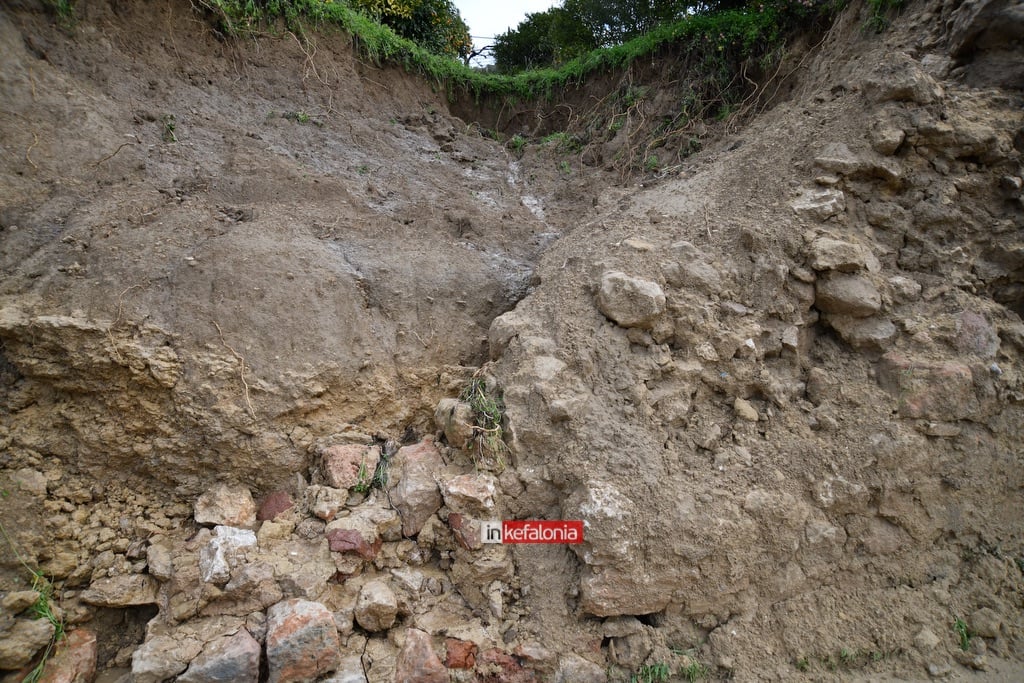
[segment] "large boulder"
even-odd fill
[[[187,671],[177,678],[178,683],[214,683],[218,682],[233,683],[255,683],[259,680],[261,646],[244,627],[233,635],[220,637],[206,644],[202,651],[191,663]]]
[[[202,650],[203,644],[200,640],[190,637],[155,636],[149,639],[132,654],[131,675],[134,683],[161,683],[185,671],[189,664]]]
[[[266,654],[269,671],[268,683],[286,683],[311,682],[337,669],[341,662],[340,641],[332,613],[322,604],[301,599],[290,599],[272,606],[268,611],[266,645]]]
[[[431,440],[424,440],[418,444],[401,448],[393,459],[389,473],[389,491],[391,500],[401,516],[403,532],[406,537],[415,536],[420,531],[427,519],[441,507],[442,497],[437,482],[437,477],[445,465],[437,448]]]

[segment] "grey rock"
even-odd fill
[[[734,402],[734,410],[737,416],[741,419],[750,422],[757,422],[760,418],[758,412],[750,402],[742,398],[736,398]]]
[[[322,680],[321,683],[368,683],[363,668],[361,657],[358,655],[350,655],[352,656],[343,657],[337,671],[332,675]]]
[[[867,317],[881,309],[881,295],[872,281],[865,276],[857,274],[831,273],[816,281],[816,306],[824,312],[857,317]]]
[[[1002,619],[996,611],[988,607],[984,607],[975,611],[969,618],[969,623],[972,631],[977,635],[984,638],[997,638],[1000,634],[1002,627]]]
[[[666,280],[672,287],[687,288],[694,288],[706,294],[714,294],[722,291],[722,277],[716,268],[704,260],[694,260],[681,262],[672,262],[662,265]]]
[[[10,473],[10,478],[15,485],[22,491],[37,496],[45,496],[47,492],[46,476],[41,472],[28,468],[21,468]]]
[[[657,317],[664,312],[666,305],[666,298],[660,286],[654,282],[630,276],[618,271],[610,271],[603,274],[598,293],[597,301],[599,310],[610,319],[624,327],[637,327],[649,329]]]
[[[890,122],[884,121],[880,121],[873,127],[869,133],[869,138],[873,149],[877,152],[883,155],[888,156],[895,154],[906,138],[906,133],[902,128]]]
[[[864,82],[864,91],[868,99],[876,103],[891,101],[911,102],[926,105],[940,100],[944,94],[942,87],[924,70],[921,64],[905,53],[895,53],[889,55],[871,75]]]
[[[826,145],[815,159],[816,165],[825,170],[849,177],[876,177],[888,181],[898,180],[902,175],[899,162],[894,159],[870,154],[859,154],[854,152],[844,143],[833,142]]]
[[[928,652],[936,648],[941,642],[937,635],[931,630],[927,628],[923,628],[914,636],[914,644],[921,652]]]
[[[185,671],[189,664],[202,650],[202,642],[192,637],[181,637],[177,636],[157,636],[148,640],[133,653],[131,663],[133,683],[161,683]]]
[[[895,300],[899,303],[906,303],[913,302],[919,299],[922,291],[922,286],[916,281],[910,278],[899,276],[893,276],[888,279],[888,283],[892,289]]]
[[[310,513],[323,520],[328,522],[336,518],[341,510],[345,508],[348,497],[348,490],[328,486],[319,486],[315,485],[307,488],[305,492]]]
[[[838,315],[829,315],[826,319],[828,323],[839,335],[846,342],[856,350],[882,353],[891,348],[899,336],[899,329],[888,319],[876,317],[861,318]]]
[[[799,215],[822,221],[845,212],[846,208],[845,195],[841,190],[830,188],[806,189],[800,196],[790,204],[794,212]]]
[[[245,683],[256,683],[259,678],[259,670],[261,646],[244,627],[234,635],[221,637],[206,644],[202,651],[191,663],[187,671],[177,679],[178,683],[214,683],[219,681]]]
[[[835,514],[843,514],[859,512],[866,508],[870,495],[865,486],[851,481],[839,476],[825,478],[814,485],[815,495],[820,506]]]
[[[148,570],[149,574],[162,581],[167,581],[171,579],[173,574],[173,563],[171,550],[165,543],[155,542],[148,546],[146,553]]]
[[[0,609],[11,615],[18,615],[32,605],[39,599],[40,593],[33,590],[26,590],[24,591],[12,591],[6,595],[0,603]]]

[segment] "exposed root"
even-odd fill
[[[144,284],[136,284],[129,287],[124,290],[119,294],[118,299],[117,317],[106,329],[112,352],[113,352],[119,364],[123,364],[124,360],[117,347],[116,341],[113,335],[113,331],[120,323],[123,319],[124,307],[124,297],[132,290],[148,286],[148,282]]]
[[[33,162],[30,156],[32,149],[38,145],[39,139],[37,134],[33,132],[33,142],[28,148],[25,153],[25,158],[27,162],[31,165],[34,170],[38,170],[38,166]]]
[[[239,362],[240,368],[240,379],[243,385],[245,401],[247,405],[249,413],[254,422],[258,420],[250,396],[250,388],[245,376],[246,365],[244,357],[228,344],[224,336],[222,329],[216,321],[211,321],[214,326],[217,330],[222,344]]]
[[[94,164],[94,168],[99,166],[103,163],[113,158],[117,154],[125,147],[134,143],[132,142],[125,142],[116,148],[114,152],[102,158]],[[137,137],[135,142],[139,142],[138,141]]]

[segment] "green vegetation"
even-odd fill
[[[707,666],[695,660],[691,660],[690,662],[682,666],[679,671],[679,675],[691,683],[695,683],[696,681],[708,679],[710,676],[710,672]]]
[[[699,13],[656,26],[650,31],[625,42],[578,53],[573,58],[554,66],[508,75],[473,70],[454,58],[430,51],[430,41],[415,42],[341,0],[268,0],[264,4],[243,0],[196,0],[196,4],[217,18],[220,30],[230,35],[245,35],[271,29],[280,18],[290,30],[301,34],[305,27],[336,27],[350,34],[357,49],[371,62],[396,64],[435,81],[453,94],[460,89],[478,98],[490,96],[530,100],[549,96],[563,87],[581,84],[589,74],[624,68],[641,58],[649,56],[671,45],[693,55],[694,68],[714,76],[722,85],[741,86],[740,65],[750,57],[761,59],[780,49],[790,31],[812,27],[816,22],[830,20],[844,0],[770,0],[744,8],[712,13]]]
[[[36,683],[41,677],[48,661],[52,655],[58,643],[65,638],[65,628],[63,618],[54,605],[54,589],[51,583],[40,570],[32,568],[25,560],[2,524],[0,524],[0,533],[17,559],[31,576],[31,589],[38,594],[36,601],[28,608],[34,619],[45,619],[51,623],[54,629],[54,633],[35,665],[21,683]]]
[[[652,664],[645,664],[635,673],[630,676],[629,683],[665,683],[673,677],[672,668],[666,662],[656,662]],[[691,683],[710,678],[710,672],[708,667],[689,656],[685,656],[683,663],[677,671],[676,676]]]
[[[508,447],[504,442],[503,422],[504,414],[504,406],[500,397],[493,395],[485,380],[475,376],[465,385],[458,399],[468,404],[473,410],[475,421],[475,441],[478,457],[482,458],[486,457],[493,458],[499,468],[505,467],[504,455]]]
[[[282,114],[282,118],[302,124],[310,123],[311,118],[309,114],[303,111],[298,112],[287,112]]]
[[[838,652],[821,655],[813,658],[821,667],[830,672],[835,672],[841,670],[847,671],[866,667],[884,660],[895,653],[881,650],[869,650],[854,648],[841,648]],[[809,672],[812,668],[812,658],[803,656],[796,659],[794,664],[799,672]]]
[[[959,645],[961,650],[966,652],[970,649],[970,645],[973,634],[970,630],[967,623],[959,617],[956,617],[953,625],[954,631],[959,641]]]
[[[556,145],[556,150],[560,153],[576,153],[582,150],[582,142],[576,137],[565,132],[560,131],[551,134],[543,138],[541,142],[544,145]]]
[[[165,114],[161,120],[163,126],[162,133],[162,138],[164,142],[178,142],[175,132],[176,128],[176,120],[174,114]]]
[[[664,683],[668,681],[671,674],[669,666],[662,662],[651,665],[643,665],[636,674],[631,677],[630,683]]]
[[[521,157],[526,144],[526,139],[521,135],[517,134],[512,136],[507,144],[517,156]]]
[[[448,0],[195,0],[192,5],[212,19],[221,33],[236,36],[289,32],[312,61],[316,52],[311,32],[316,30],[325,40],[332,31],[345,32],[362,58],[377,64],[391,64],[422,76],[450,97],[485,101],[496,111],[524,102],[544,99],[581,85],[594,75],[615,74],[622,78],[617,91],[582,110],[569,110],[569,130],[544,139],[558,142],[560,153],[573,153],[619,136],[612,158],[605,162],[625,173],[669,174],[687,156],[701,149],[702,129],[695,124],[717,119],[728,127],[728,120],[756,109],[786,77],[779,73],[787,41],[796,34],[824,29],[847,0],[721,0],[712,3],[682,0],[567,0],[549,13],[578,12],[576,30],[547,28],[525,42],[534,47],[550,42],[547,56],[529,56],[523,64],[543,68],[505,73],[472,69],[455,57],[467,55],[444,28],[459,18]],[[659,102],[654,112],[648,87],[635,84],[635,66],[657,55],[665,58],[673,81],[687,84],[674,110]],[[167,142],[177,141],[173,117],[165,117],[163,136]],[[873,11],[887,11],[903,0],[871,0]],[[508,143],[513,151],[521,154],[527,141],[518,135]],[[322,122],[302,112],[293,112],[297,123]],[[596,35],[598,23],[584,21],[584,16],[605,17],[601,35]],[[567,163],[559,169],[568,176],[573,167]],[[613,30],[606,22],[625,22]]]
[[[898,12],[904,7],[904,0],[868,0],[868,6],[870,15],[865,24],[865,29],[879,33],[883,32],[890,24],[890,15]]]
[[[50,6],[57,16],[58,22],[63,28],[69,29],[73,27],[74,23],[74,0],[46,0],[46,4]]]
[[[352,488],[355,492],[365,494],[372,488],[372,481],[366,467],[365,459],[360,465],[357,473],[358,479],[356,485]]]

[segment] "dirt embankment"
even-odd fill
[[[657,184],[611,186],[623,176],[605,158],[630,141],[628,128],[571,157],[532,143],[521,157],[453,116],[428,83],[355,60],[342,36],[218,39],[187,4],[83,3],[74,32],[61,32],[34,2],[0,10],[2,176],[0,215],[1,520],[27,561],[56,578],[70,624],[99,632],[100,666],[130,667],[137,681],[198,680],[233,654],[241,678],[366,680],[607,681],[658,668],[746,680],[961,673],[1019,661],[1024,650],[1024,484],[1019,434],[1024,431],[1022,199],[1024,137],[1018,8],[1008,2],[916,3],[883,35],[866,32],[862,8],[851,7],[820,45],[801,53],[780,103],[677,162]],[[588,541],[576,548],[480,546],[479,523],[496,518],[583,518]],[[474,459],[464,406],[449,402],[482,364],[485,384],[504,395],[506,448]],[[672,79],[644,84],[655,110],[684,95]],[[3,591],[17,587],[20,568],[6,547]],[[366,481],[381,459],[392,468],[388,483]],[[295,632],[332,654],[296,651]],[[299,660],[321,662],[317,670],[289,669]]]

